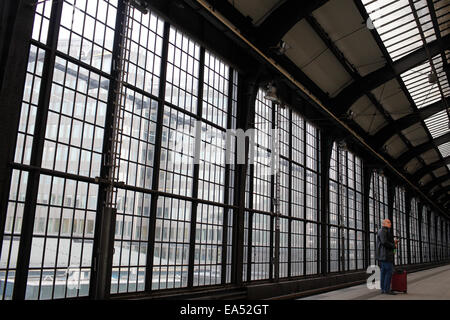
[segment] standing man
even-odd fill
[[[381,292],[383,294],[388,294],[395,295],[395,293],[391,291],[391,281],[393,270],[394,250],[397,246],[398,240],[394,240],[391,230],[392,225],[390,219],[386,219],[382,221],[382,228],[378,231],[377,238],[377,258],[380,263],[381,271],[381,280],[380,278]]]

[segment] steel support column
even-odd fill
[[[370,227],[370,215],[369,211],[370,211],[369,207],[370,198],[369,200],[370,187],[372,174],[372,170],[368,167],[364,166],[362,172],[363,170],[363,220],[365,233],[364,236],[364,243],[365,247],[364,254],[365,256],[364,261],[365,263],[364,268],[366,269],[371,264],[370,257],[371,254],[370,249],[370,240],[371,236]]]
[[[228,239],[231,235],[228,234],[228,226],[229,216],[233,211],[227,208],[224,208],[223,223],[222,255],[221,268],[221,283],[225,284],[227,280],[227,269],[228,245]],[[232,129],[233,127],[232,112],[233,114],[233,98],[234,70],[230,66],[228,77],[229,81],[228,86],[228,94],[227,117],[227,125],[226,129]],[[231,176],[231,164],[227,162],[230,160],[226,158],[225,162],[224,201],[225,204],[231,204],[232,195],[230,193],[230,183],[236,178]],[[232,163],[235,163],[236,157],[235,155]],[[230,146],[226,145],[226,149]]]
[[[410,225],[411,205],[412,197],[411,192],[407,190],[405,193],[405,209],[406,227],[407,247],[407,264],[411,264],[411,248],[410,235],[411,237],[410,229]]]
[[[14,153],[16,145],[17,133],[21,110],[21,105],[26,75],[30,44],[30,40],[32,36],[34,17],[34,11],[33,0],[23,0],[19,1],[5,1],[1,4],[2,12],[0,54],[1,52],[0,79],[0,127],[0,169],[0,255],[2,250],[3,239],[11,180],[12,170],[10,165],[14,159]],[[6,35],[14,35],[10,40]]]
[[[395,186],[392,181],[392,179],[387,179],[387,190],[388,200],[387,198],[388,204],[388,217],[392,224],[392,229],[393,231],[395,226],[393,221],[394,215],[393,208],[394,204],[395,192]]]
[[[422,242],[422,223],[423,219],[422,216],[423,208],[424,206],[422,201],[421,200],[418,204],[418,224],[419,250],[419,256],[420,254],[419,262],[422,263],[423,263],[423,259]]]
[[[96,299],[108,299],[109,297],[111,286],[112,262],[114,245],[114,234],[115,220],[116,209],[106,208],[106,197],[108,185],[101,183],[99,187],[97,204],[97,208],[95,232],[93,248],[93,261],[92,280],[90,288],[90,296]],[[111,76],[110,85],[108,91],[108,96],[102,152],[102,158],[99,181],[106,181],[109,174],[109,168],[107,164],[112,162],[111,145],[112,147],[113,124],[116,105],[115,101],[118,94],[117,89],[119,73],[118,67],[125,62],[120,62],[121,54],[121,50],[120,45],[123,39],[125,3],[121,0],[118,5],[113,46],[113,60],[111,63]],[[109,247],[106,239],[111,239],[111,246]]]
[[[164,22],[164,27],[160,71],[160,83],[158,95],[159,98],[156,123],[155,142],[155,149],[153,163],[152,190],[159,190],[159,180],[161,156],[162,132],[163,128],[164,110],[165,107],[164,102],[165,98],[167,66],[168,49],[169,43],[170,26],[168,22]],[[148,292],[152,290],[152,277],[154,262],[154,250],[155,238],[156,220],[159,194],[154,192],[151,196],[149,229],[147,253],[145,284],[145,291]]]
[[[188,289],[194,286],[194,269],[195,247],[197,216],[198,208],[199,204],[198,199],[199,172],[200,166],[201,140],[201,124],[198,128],[199,122],[196,123],[194,139],[195,137],[194,163],[192,193],[192,207],[190,229],[190,239],[188,279]],[[205,51],[203,45],[200,49],[199,70],[198,88],[197,115],[198,119],[201,119],[203,111],[203,97],[204,75]]]
[[[322,129],[321,133],[320,148],[320,153],[321,157],[320,162],[321,179],[320,184],[320,199],[321,203],[320,207],[321,235],[320,268],[320,274],[325,275],[329,272],[329,239],[329,232],[328,228],[329,218],[329,173],[332,150],[334,140],[332,135],[328,132]]]
[[[245,146],[245,164],[236,164],[236,175],[234,187],[234,203],[238,208],[233,217],[232,265],[232,283],[238,286],[243,286],[243,269],[244,255],[245,219],[246,185],[247,171],[249,167],[249,143],[246,139]],[[256,97],[258,90],[257,75],[245,77],[240,73],[238,78],[237,115],[237,128],[245,131],[251,127],[250,123],[254,122],[255,106]],[[248,272],[250,268],[250,261],[247,261],[248,265]],[[236,149],[236,154],[242,150]],[[249,273],[247,273],[247,280],[249,280]],[[250,247],[250,242],[247,243]]]

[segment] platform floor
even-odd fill
[[[389,295],[381,294],[381,290],[371,290],[367,288],[366,284],[347,288],[307,297],[298,300],[450,300],[450,265],[439,267],[423,271],[420,271],[408,274],[408,291],[406,294],[402,293],[397,293],[397,295]]]

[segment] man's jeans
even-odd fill
[[[393,270],[393,264],[392,262],[384,261],[380,261],[381,272],[380,277],[381,277],[380,282],[381,289],[383,293],[387,293],[390,292],[391,282]]]

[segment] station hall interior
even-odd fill
[[[450,300],[450,0],[2,0],[0,8],[0,300],[146,300],[161,299],[264,300]],[[390,297],[368,287],[369,269],[378,265],[375,240],[385,218],[392,222],[391,233],[399,242],[394,255],[394,270],[407,270],[409,292]]]

